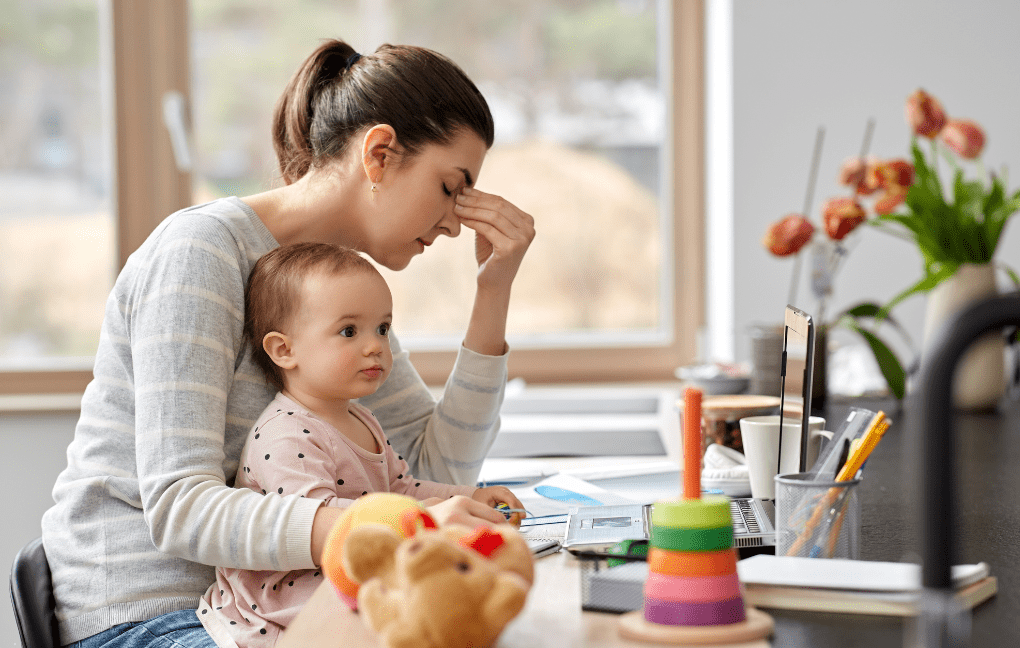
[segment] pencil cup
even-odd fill
[[[779,474],[775,478],[776,502],[777,556],[797,556],[801,557],[858,559],[860,555],[860,505],[858,489],[861,480],[835,481],[811,481],[811,475],[804,473]]]

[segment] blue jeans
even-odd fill
[[[216,645],[199,620],[194,609],[167,613],[145,621],[120,624],[86,639],[72,644],[67,648],[216,648]]]

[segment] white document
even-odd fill
[[[525,488],[510,488],[523,504],[530,518],[536,519],[544,517],[562,515],[564,523],[569,509],[587,505],[576,500],[562,499],[548,496],[549,492],[555,494],[559,491],[576,494],[595,501],[597,505],[620,504],[634,504],[633,500],[572,476],[560,473],[546,478],[533,486]],[[522,527],[529,521],[526,517],[522,523]],[[549,487],[555,490],[547,490],[543,487]],[[545,490],[547,495],[541,494]]]
[[[740,580],[747,584],[879,592],[911,592],[921,590],[921,566],[913,563],[884,562],[841,559],[824,559],[760,554],[737,562],[737,569]],[[957,565],[952,567],[953,584],[958,589],[987,577],[990,573],[989,566],[984,562],[970,565]]]

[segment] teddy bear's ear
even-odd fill
[[[388,569],[393,562],[396,549],[401,541],[397,533],[385,525],[376,523],[366,523],[352,529],[345,540],[343,550],[343,564],[345,572],[354,581],[362,583]]]

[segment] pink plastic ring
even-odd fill
[[[698,577],[676,576],[650,572],[644,586],[644,596],[666,601],[689,603],[697,603],[727,600],[741,596],[739,579],[736,573],[718,576],[704,576]]]

